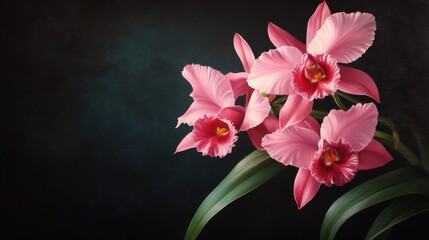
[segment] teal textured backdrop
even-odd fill
[[[195,63],[211,66],[225,73],[243,71],[232,44],[234,33],[240,33],[249,43],[257,55],[274,47],[267,37],[267,25],[270,20],[304,41],[307,21],[320,1],[280,1],[244,2],[222,1],[207,3],[200,1],[161,2],[157,1],[9,1],[1,6],[3,50],[1,95],[2,103],[0,158],[0,218],[3,229],[0,233],[2,239],[181,239],[196,209],[204,198],[227,174],[238,161],[253,150],[247,135],[241,134],[233,153],[222,159],[203,157],[194,150],[173,154],[177,145],[191,128],[183,126],[176,129],[177,117],[184,113],[191,101],[189,84],[180,74],[186,64]],[[412,139],[398,117],[404,112],[410,113],[429,133],[429,93],[429,41],[429,2],[423,1],[353,0],[329,0],[330,11],[366,11],[375,15],[377,22],[376,40],[371,48],[352,65],[372,75],[378,85],[381,97],[380,112],[395,119],[406,142],[412,144]],[[317,239],[324,214],[334,200],[349,189],[382,173],[406,164],[405,160],[399,158],[381,169],[360,172],[353,182],[341,188],[323,188],[315,199],[300,211],[296,210],[292,189],[296,169],[291,167],[255,191],[233,203],[213,218],[202,232],[200,239]],[[363,212],[350,220],[339,232],[339,239],[362,239],[381,205]],[[429,215],[425,214],[407,221],[392,231],[391,239],[427,239],[426,223]]]

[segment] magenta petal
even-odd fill
[[[268,25],[268,34],[271,41],[274,45],[277,49],[278,48],[282,46],[292,46],[298,48],[303,54],[306,50],[305,44],[300,41],[297,39],[292,35],[285,30],[270,22]]]
[[[267,134],[262,140],[262,145],[267,151],[272,158],[286,165],[292,165],[296,167],[300,167],[309,168],[310,163],[318,149],[319,134],[309,129],[292,126],[282,130],[280,129],[270,134]]]
[[[323,23],[324,23],[325,19],[331,15],[330,9],[325,1],[324,1],[319,4],[317,8],[313,14],[310,18],[307,25],[307,38],[306,40],[307,44],[310,43],[316,33],[320,28]]]
[[[291,85],[295,92],[308,100],[321,99],[337,91],[340,78],[340,69],[337,64],[337,61],[329,55],[325,54],[314,56],[304,53],[301,65],[295,65],[293,72],[293,78],[291,82]],[[320,77],[318,80],[316,76]]]
[[[193,132],[192,132],[188,134],[182,139],[182,140],[177,147],[175,153],[176,153],[187,150],[191,148],[197,147],[195,146],[195,142],[193,140]]]
[[[284,128],[298,123],[305,119],[310,113],[312,109],[313,105],[313,101],[309,101],[297,94],[292,94],[288,96],[288,97],[284,105],[281,109],[279,114],[280,122],[280,128]]]
[[[300,168],[297,173],[294,184],[294,197],[297,204],[298,209],[300,209],[306,205],[310,200],[312,200],[317,193],[319,189],[321,184],[314,179],[311,175],[310,171],[308,169]]]
[[[380,102],[380,98],[378,89],[376,84],[372,78],[366,73],[360,70],[353,68],[344,66],[340,66],[341,79],[339,82],[338,89],[344,92],[356,95],[364,95],[368,96],[372,98],[378,102]]]
[[[345,12],[333,14],[327,18],[321,27],[316,33],[312,41],[307,46],[307,52],[313,54],[321,54],[325,53],[329,54],[340,63],[348,63],[352,62],[361,56],[373,43],[375,36],[376,25],[374,16],[371,14],[358,12],[346,14]]]
[[[292,93],[291,81],[292,79],[292,72],[295,64],[301,62],[302,53],[297,48],[288,46],[284,46],[277,49],[262,53],[260,57],[255,62],[251,70],[248,80],[248,84],[253,88],[262,92],[279,95],[289,94]]]
[[[380,167],[384,165],[394,159],[391,155],[381,143],[376,140],[373,139],[368,145],[368,146],[358,153],[359,158],[359,162],[358,169],[361,170],[366,170],[375,168]]]
[[[252,50],[248,44],[240,35],[236,33],[234,36],[234,47],[243,65],[245,71],[249,73],[251,68],[253,65],[255,58],[253,53]]]
[[[248,73],[244,72],[236,73],[234,73],[231,72],[226,75],[226,78],[228,78],[232,88],[234,95],[234,99],[236,99],[240,96],[244,95],[245,94],[251,89],[247,83]]]
[[[331,110],[327,116],[324,119],[321,125],[321,139],[330,142],[337,141],[342,137],[346,143],[349,143],[354,151],[359,152],[369,144],[373,137],[377,123],[378,113],[377,109],[374,103],[368,103],[364,104],[358,103],[350,108],[348,111],[336,110]]]
[[[237,132],[235,128],[232,123],[228,120],[224,119],[220,119],[216,117],[209,117],[205,116],[197,121],[196,121],[193,132],[194,134],[193,138],[197,151],[201,152],[204,155],[208,155],[212,157],[223,157],[230,153],[235,145],[234,143],[236,142],[238,138],[236,134]]]
[[[243,122],[241,126],[240,131],[245,131],[258,125],[263,122],[263,121],[268,115],[271,109],[270,103],[268,98],[262,96],[259,92],[255,90],[252,94],[246,106],[246,108]]]
[[[256,149],[260,150],[264,150],[264,148],[261,144],[262,142],[262,138],[267,134],[269,134],[277,130],[279,126],[278,120],[274,115],[270,114],[269,114],[262,123],[255,127],[247,130],[249,137],[251,140]]]

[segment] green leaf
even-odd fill
[[[188,228],[185,238],[185,240],[195,240],[203,228],[213,216],[229,204],[239,198],[255,189],[282,171],[285,167],[284,165],[270,158],[267,152],[257,150],[251,153],[238,163],[219,185],[206,197],[197,210]]]
[[[351,217],[355,214],[375,204],[401,196],[411,194],[424,194],[429,196],[429,175],[420,168],[411,166],[399,169],[385,174],[368,181],[353,189],[343,195],[334,202],[328,210],[322,224],[321,235],[321,239],[334,239],[335,235],[341,226]]]
[[[417,123],[412,119],[408,116],[404,115],[403,118],[414,135],[416,139],[417,145],[418,146],[421,160],[421,164],[424,168],[425,170],[429,172],[429,143],[423,132],[423,131]]]
[[[404,197],[397,199],[383,210],[382,212],[376,219],[372,225],[366,237],[367,240],[379,239],[379,236],[385,233],[390,231],[394,226],[411,217],[421,213],[429,210],[429,200],[428,198],[416,195],[412,195]]]
[[[394,139],[393,137],[388,134],[381,131],[375,131],[374,138],[375,138],[384,144],[394,149],[398,152],[413,165],[421,166],[420,165],[421,161],[415,153],[401,141],[395,146]]]

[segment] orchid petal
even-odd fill
[[[356,95],[364,95],[368,96],[372,98],[378,102],[380,102],[380,98],[378,89],[376,84],[372,78],[366,73],[360,70],[353,68],[344,66],[340,66],[341,81],[339,81],[338,89],[344,92]]]
[[[372,169],[383,166],[394,158],[391,155],[381,143],[376,140],[373,139],[363,150],[358,153],[359,158],[359,162],[358,169],[361,170],[365,170]]]
[[[340,80],[340,69],[337,64],[337,61],[329,55],[325,54],[314,56],[304,53],[301,65],[296,65],[292,73],[293,77],[291,85],[295,92],[308,100],[322,99],[338,90],[338,83]],[[321,79],[316,80],[318,74]],[[321,68],[315,71],[319,67]],[[316,72],[319,73],[314,75]]]
[[[368,103],[364,104],[358,103],[350,108],[348,111],[336,110],[331,110],[327,116],[324,119],[321,125],[321,139],[330,142],[336,141],[342,137],[357,153],[364,148],[370,143],[373,137],[377,123],[378,113],[377,109],[374,103]]]
[[[234,106],[234,99],[233,95],[232,88],[227,78],[219,71],[212,68],[208,66],[203,66],[195,64],[191,64],[186,66],[182,72],[183,77],[188,80],[191,85],[193,89],[192,93],[190,95],[195,100],[203,100],[219,106],[220,109],[225,107]]]
[[[247,130],[249,137],[256,149],[260,150],[264,150],[264,147],[261,145],[262,139],[266,134],[269,134],[277,130],[279,125],[278,124],[278,120],[274,115],[270,114],[269,114],[262,123],[255,127]]]
[[[268,34],[271,41],[276,48],[278,48],[282,46],[292,46],[298,48],[303,54],[305,51],[305,44],[300,41],[297,39],[291,34],[285,30],[270,22],[268,25]]]
[[[300,209],[306,205],[310,200],[312,200],[317,193],[319,189],[321,184],[314,179],[311,175],[310,171],[308,169],[300,168],[297,173],[294,184],[294,197],[297,204],[298,209]]]
[[[251,70],[248,80],[249,86],[262,92],[279,95],[289,94],[293,92],[291,85],[292,75],[292,71],[296,63],[301,62],[302,53],[297,48],[288,46],[284,46],[277,49],[262,53],[260,57],[255,62]]]
[[[193,132],[194,134],[193,139],[198,152],[202,152],[203,156],[208,155],[212,157],[223,157],[230,153],[235,145],[234,143],[238,140],[237,131],[233,125],[229,120],[224,119],[220,119],[216,117],[209,117],[205,116],[197,121],[196,121]]]
[[[228,78],[232,88],[234,95],[234,99],[236,99],[240,96],[244,95],[245,94],[251,89],[247,83],[248,73],[244,72],[236,73],[229,72],[231,73],[226,74],[226,78]]]
[[[325,53],[329,54],[340,63],[348,63],[352,62],[361,56],[372,44],[375,37],[375,29],[376,31],[375,19],[373,14],[357,12],[348,14],[344,13],[336,13],[326,18],[325,22],[316,33],[312,41],[307,46],[307,51],[312,54],[321,54]]]
[[[245,109],[243,107],[239,106],[235,106],[231,107],[228,107],[221,110],[217,115],[218,118],[223,119],[227,119],[233,124],[236,129],[240,129],[241,125],[242,125],[245,113]]]
[[[193,97],[194,101],[186,112],[182,116],[178,118],[177,128],[181,123],[186,123],[189,125],[193,125],[195,121],[205,115],[211,116],[220,110],[225,107],[234,106],[235,101],[231,85],[226,77],[219,71],[207,66],[203,66],[195,64],[191,64],[185,66],[182,72],[183,77],[191,84],[193,90],[190,96]]]
[[[241,126],[240,131],[245,131],[258,125],[263,122],[263,121],[268,115],[271,109],[271,107],[268,98],[264,97],[257,91],[253,91],[249,101],[246,106],[246,111],[245,113],[243,122]]]
[[[318,134],[312,130],[305,128],[296,127],[295,125],[287,128],[278,130],[265,136],[262,140],[262,145],[267,151],[272,158],[286,165],[292,165],[301,168],[308,168],[312,159],[314,158],[314,155],[318,149],[318,142],[320,138]]]
[[[288,97],[284,105],[280,110],[279,116],[280,120],[280,128],[284,128],[298,123],[305,119],[310,113],[312,109],[313,105],[313,101],[309,101],[305,99],[301,96],[297,94],[292,94],[288,96]]]
[[[192,148],[196,147],[193,138],[193,132],[192,132],[188,134],[182,139],[182,140],[177,147],[175,153],[176,153],[187,150],[191,148]]]
[[[319,4],[312,16],[310,18],[307,25],[307,38],[305,42],[310,43],[316,33],[320,28],[324,22],[326,18],[330,16],[331,14],[330,10],[326,2],[324,0],[323,2]]]
[[[255,58],[253,53],[252,50],[247,42],[240,35],[236,33],[234,36],[234,47],[236,51],[236,52],[240,59],[246,72],[250,72],[250,70],[253,65]]]
[[[182,116],[178,117],[178,122],[176,126],[176,129],[180,124],[185,123],[189,125],[189,126],[193,126],[196,121],[200,118],[204,116],[204,115],[211,116],[215,115],[221,108],[217,105],[210,101],[200,100],[195,100],[190,106],[188,109]]]
[[[294,125],[295,126],[310,129],[319,134],[320,130],[320,125],[315,118],[311,117],[312,116],[307,116],[304,120]]]

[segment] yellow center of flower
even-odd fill
[[[325,79],[326,77],[326,75],[323,70],[319,65],[309,65],[305,68],[307,68],[306,75],[309,76],[310,80],[312,83],[316,83],[317,82]]]
[[[224,128],[218,127],[216,129],[216,133],[221,136],[224,136],[228,134],[229,133],[229,129],[228,128]]]
[[[336,149],[328,146],[329,147],[324,148],[322,154],[322,159],[323,159],[326,166],[330,166],[335,162],[339,161],[340,160],[339,155]]]

